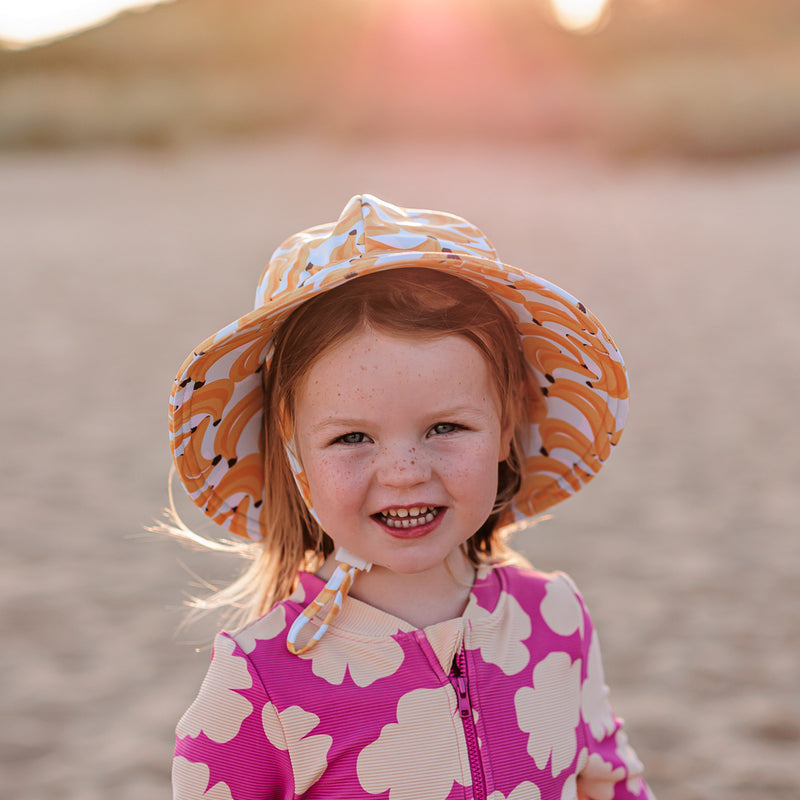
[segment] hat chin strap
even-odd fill
[[[317,597],[305,608],[292,625],[287,636],[287,647],[290,652],[297,655],[307,652],[320,640],[342,607],[345,598],[358,572],[371,570],[372,564],[341,547],[336,552],[335,557],[339,564]],[[307,485],[300,478],[304,471],[298,454],[295,439],[284,432],[286,454],[299,492],[309,512],[316,522],[320,524]],[[297,647],[297,639],[302,629],[326,608],[327,610],[322,623],[308,642],[301,647]]]
[[[333,620],[341,610],[345,598],[358,572],[371,570],[372,563],[364,560],[341,547],[336,552],[335,557],[339,564],[319,594],[301,613],[292,625],[287,636],[287,647],[290,652],[297,655],[307,652],[322,638]],[[309,641],[301,647],[297,647],[297,639],[302,629],[326,608],[328,609],[321,624]]]

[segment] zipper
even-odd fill
[[[450,676],[451,682],[456,692],[459,713],[463,725],[473,786],[473,794],[474,800],[483,800],[487,799],[484,777],[478,745],[478,738],[470,700],[465,656],[463,650],[455,655]]]

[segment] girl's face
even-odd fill
[[[432,340],[391,335],[364,328],[333,347],[314,363],[300,384],[295,399],[295,439],[319,521],[334,543],[375,564],[404,575],[441,568],[448,556],[477,531],[491,513],[497,490],[498,463],[508,456],[511,431],[502,429],[500,404],[483,355],[469,340],[453,334]]]

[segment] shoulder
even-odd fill
[[[544,572],[531,567],[509,564],[494,566],[493,571],[499,579],[504,591],[514,596],[519,600],[542,600],[545,596],[552,595],[581,600],[580,594],[573,580],[566,574],[560,571],[550,572]]]
[[[544,572],[528,567],[522,567],[515,565],[505,565],[494,568],[504,592],[514,600],[515,604],[534,620],[540,620],[552,631],[562,636],[569,636],[577,632],[581,637],[591,624],[581,595],[572,579],[564,572]]]
[[[249,699],[240,694],[258,684],[258,680],[248,660],[238,647],[237,643],[227,634],[223,632],[216,636],[210,665],[195,700],[178,723],[176,732],[179,739],[196,738],[202,733],[215,742],[220,743],[229,742],[237,736],[243,722],[253,711],[255,698],[251,695]]]
[[[244,653],[250,655],[258,648],[262,647],[268,643],[275,645],[284,645],[289,626],[297,614],[285,600],[277,604],[265,615],[228,634],[221,634],[234,640]]]

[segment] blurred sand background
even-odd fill
[[[611,465],[593,484],[515,541],[540,568],[570,571],[583,591],[600,629],[612,698],[660,800],[796,800],[800,795],[800,502],[797,422],[800,253],[800,12],[795,2],[617,2],[596,34],[578,36],[559,31],[536,3],[269,3],[180,0],[44,47],[0,54],[0,321],[3,337],[2,504],[0,797],[30,800],[151,800],[168,796],[173,727],[196,693],[207,665],[213,619],[180,631],[183,599],[198,579],[224,580],[237,566],[144,533],[167,503],[166,404],[172,377],[186,354],[199,340],[249,309],[258,274],[275,245],[300,228],[335,218],[350,195],[367,190],[404,205],[447,208],[481,225],[506,261],[529,267],[577,294],[606,323],[626,357],[633,383],[630,423]],[[189,524],[211,534],[199,514],[180,502]]]

